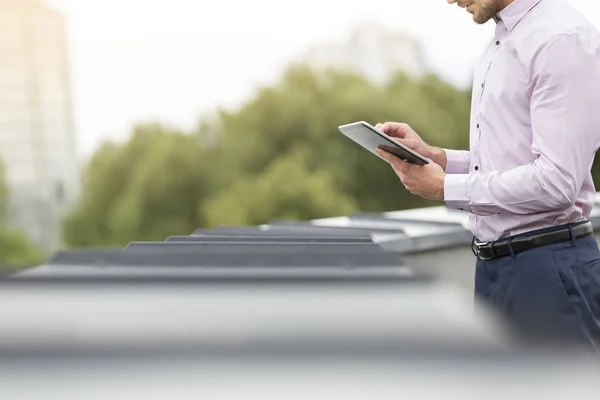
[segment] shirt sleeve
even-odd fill
[[[600,50],[584,45],[576,34],[559,36],[535,57],[531,64],[530,93],[531,122],[533,132],[532,151],[536,158],[534,162],[506,171],[495,171],[488,173],[458,174],[446,175],[444,186],[445,200],[449,207],[462,209],[481,216],[506,213],[519,214],[530,214],[567,208],[574,203],[591,168],[600,139]]]
[[[445,170],[446,174],[468,174],[470,167],[470,155],[469,151],[453,150],[447,149],[443,149],[445,152],[447,161]]]

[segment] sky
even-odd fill
[[[77,134],[77,149],[82,158],[90,155],[103,140],[125,140],[134,124],[146,121],[158,121],[185,129],[193,127],[201,116],[220,107],[235,107],[251,97],[258,85],[273,83],[285,67],[311,47],[322,43],[342,40],[355,26],[363,22],[373,22],[389,29],[405,31],[421,42],[424,47],[427,64],[437,73],[458,86],[466,86],[483,48],[493,33],[493,23],[477,26],[463,8],[448,5],[446,0],[370,0],[366,2],[352,2],[337,0],[305,0],[296,2],[263,0],[45,0],[65,14],[68,25]],[[600,28],[600,0],[567,0],[583,12]]]

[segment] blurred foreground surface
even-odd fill
[[[0,392],[3,398],[33,399],[232,398],[465,399],[504,399],[514,397],[557,399],[600,399],[600,366],[597,356],[561,346],[525,345],[499,317],[472,301],[472,292],[426,268],[412,266],[420,251],[467,246],[468,237],[460,234],[462,216],[445,214],[442,209],[429,209],[425,218],[416,219],[415,211],[380,215],[363,215],[298,223],[277,220],[261,227],[226,227],[196,231],[192,236],[171,236],[163,242],[135,242],[120,250],[58,252],[48,264],[0,280]]]
[[[300,284],[280,278],[279,282],[224,282],[191,282],[110,284],[28,283],[3,287],[0,296],[0,390],[6,399],[130,398],[308,398],[385,399],[403,397],[416,399],[453,398],[467,399],[520,397],[541,398],[597,399],[600,389],[598,364],[575,352],[521,349],[488,314],[472,314],[465,298],[452,288],[432,282],[411,282],[329,283],[317,280]]]

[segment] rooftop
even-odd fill
[[[361,398],[371,398],[378,388],[376,397],[447,398],[455,394],[461,398],[505,398],[508,391],[523,391],[542,396],[569,391],[574,384],[582,398],[598,398],[600,366],[570,350],[524,348],[500,318],[480,304],[473,304],[471,293],[444,276],[451,263],[463,264],[452,251],[469,256],[465,264],[473,261],[469,248],[471,236],[465,228],[466,214],[439,207],[376,214],[366,213],[307,221],[272,221],[260,226],[228,226],[198,230],[187,236],[170,236],[162,242],[133,242],[121,250],[79,250],[58,252],[48,263],[0,281],[0,373],[5,378],[0,390],[10,397],[58,387],[71,394],[90,392],[112,398],[148,398],[148,388],[158,396],[195,395],[209,391],[229,398],[277,393],[281,396],[304,398],[332,390],[348,399],[369,388]],[[426,265],[440,262],[439,274],[420,267],[419,260]],[[600,222],[597,208],[591,218],[596,228]],[[25,383],[36,376],[35,388]]]

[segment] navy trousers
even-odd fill
[[[477,300],[488,304],[504,318],[517,335],[527,343],[555,346],[583,346],[600,354],[600,253],[597,242],[593,236],[590,236],[557,244],[540,247],[509,256],[492,260],[477,260],[475,280],[475,296]]]

